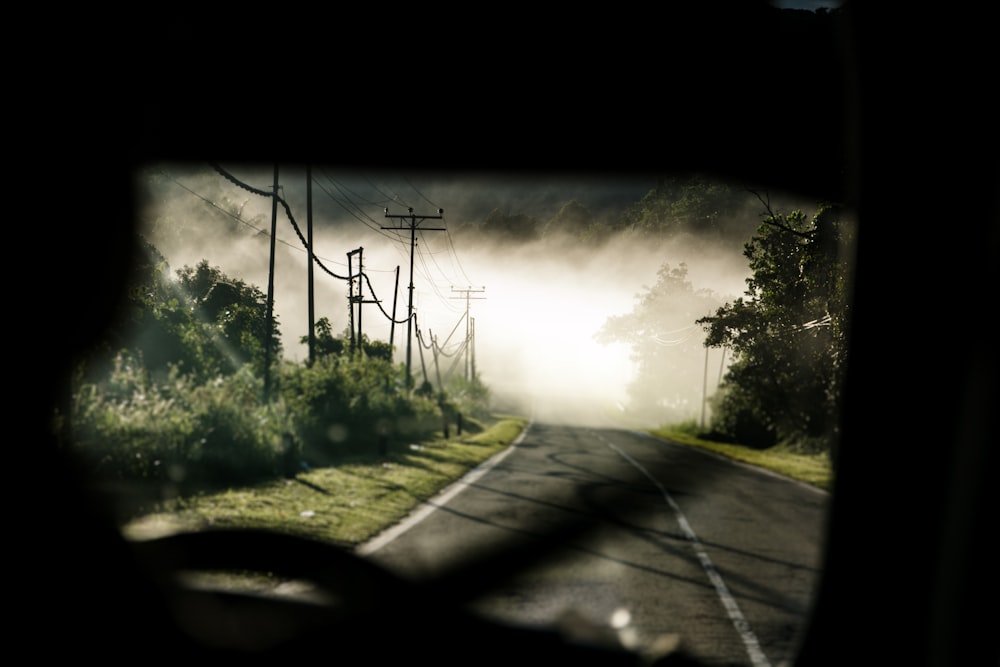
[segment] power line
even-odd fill
[[[330,192],[323,184],[317,183],[328,197],[342,208],[347,213],[374,231],[383,236],[392,240],[399,240],[389,234],[384,233],[377,225],[373,219],[363,212],[363,208],[353,201],[348,194],[343,191],[347,186],[343,186],[328,175],[324,174],[331,183],[357,211],[352,210]],[[365,200],[368,204],[381,204],[385,202],[373,202]],[[363,199],[363,197],[352,192],[352,193]]]
[[[278,196],[276,192],[272,193],[252,187],[240,181],[216,163],[210,163],[212,167],[228,180],[239,187],[245,189],[250,192],[265,197],[273,197],[275,208],[279,203],[284,210],[303,246],[308,248],[309,244],[299,228],[290,207],[286,201]],[[342,280],[349,280],[348,276],[342,276],[334,272],[325,266],[314,253],[313,258],[317,265],[327,273],[333,277]]]
[[[452,255],[460,272],[465,279],[467,283],[472,283],[465,271],[458,256],[457,250],[454,245],[453,238],[449,230],[446,235]]]
[[[173,183],[193,196],[203,201],[223,214],[254,231],[258,235],[270,238],[270,232],[263,228],[259,227],[244,219],[239,215],[225,209],[204,195],[194,190],[166,172],[160,171],[162,175]],[[280,238],[276,238],[276,242],[281,244],[292,250],[299,252],[308,253],[309,245],[308,240],[304,247],[289,242]],[[334,264],[342,264],[335,260],[319,256],[314,253],[314,256],[319,260]],[[270,193],[266,196],[270,197]]]
[[[276,238],[277,234],[271,233],[275,240],[296,249],[309,253],[316,265],[335,278],[351,282],[356,277],[365,279],[374,298],[375,293],[368,275],[362,271],[356,276],[342,276],[330,270],[313,250],[311,240],[304,237],[287,202],[278,193],[280,185],[270,192],[250,185],[242,181],[215,162],[209,165],[226,179],[238,187],[259,196],[272,198],[275,210],[280,203],[299,238],[302,249]],[[386,217],[410,218],[411,245],[410,260],[411,269],[410,276],[408,316],[404,319],[397,319],[386,312],[376,297],[373,302],[377,304],[383,315],[393,324],[406,322],[411,327],[410,336],[412,339],[412,324],[414,320],[413,296],[414,290],[414,260],[418,255],[422,270],[433,291],[445,306],[453,310],[434,279],[423,252],[416,253],[416,231],[448,231],[447,228],[430,228],[418,226],[417,217],[421,221],[428,218],[443,219],[443,209],[438,209],[438,214],[431,216],[414,216],[410,207],[408,215],[390,215],[386,207]],[[352,210],[317,179],[310,178],[310,182],[319,186],[323,192],[348,213],[370,228],[375,229],[366,219],[374,222],[344,191],[343,187],[329,175],[324,173],[329,182],[344,195],[344,199],[359,211],[360,215]],[[167,175],[171,180],[229,216],[239,218]],[[381,227],[375,231],[388,238],[401,240],[383,231],[401,231],[405,227]],[[448,278],[446,273],[437,261],[434,252],[428,251],[431,260],[443,277]],[[461,267],[453,242],[449,236],[449,250]],[[411,364],[410,344],[408,340],[407,363],[408,377]],[[395,201],[401,200],[398,194],[387,198]],[[415,191],[425,200],[429,201],[421,192],[414,187]],[[260,233],[265,231],[243,222]],[[378,187],[373,185],[378,192],[385,195]]]
[[[384,192],[367,177],[364,178],[377,192],[385,197],[385,201],[405,206],[411,211],[413,206],[409,206],[398,194],[389,194]]]
[[[440,290],[439,285],[435,281],[429,266],[426,261],[426,255],[430,255],[431,259],[438,268],[443,277],[447,277],[433,258],[433,253],[429,253],[418,243],[416,247],[418,251],[417,255],[425,277],[430,285],[432,290],[446,307],[454,312],[460,312],[451,307],[443,293]],[[449,280],[449,285],[453,282]]]

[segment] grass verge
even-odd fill
[[[478,432],[410,444],[390,452],[379,460],[348,460],[338,465],[305,471],[294,476],[257,485],[175,499],[161,503],[155,510],[128,523],[122,531],[128,538],[141,539],[176,531],[234,527],[263,529],[300,535],[347,547],[358,545],[402,519],[424,500],[429,499],[477,465],[506,448],[523,430],[527,420],[515,416],[497,415],[487,427]]]
[[[429,499],[476,466],[508,447],[525,428],[526,418],[498,414],[482,431],[410,444],[390,452],[380,460],[348,460],[336,466],[315,469],[262,484],[179,498],[161,503],[155,510],[128,523],[122,531],[130,538],[141,539],[176,531],[231,527],[249,527],[301,535],[349,548],[359,545],[405,517],[423,501]],[[678,444],[699,447],[827,490],[831,488],[833,475],[828,455],[803,455],[777,448],[762,451],[704,440],[682,430],[666,427],[647,431],[653,435]]]
[[[665,427],[647,431],[652,435],[676,443],[701,448],[729,458],[765,469],[819,488],[830,491],[833,483],[833,471],[829,455],[825,454],[812,455],[793,452],[779,446],[763,450],[757,450],[739,445],[714,442],[699,438],[676,428]]]

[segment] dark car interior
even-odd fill
[[[981,39],[982,17],[946,6],[876,8],[873,3],[843,2],[828,22],[782,20],[768,2],[721,2],[654,13],[646,9],[542,25],[521,16],[493,38],[469,24],[455,31],[412,33],[407,18],[348,46],[332,24],[273,40],[252,20],[217,29],[178,11],[112,41],[121,47],[94,63],[69,63],[106,102],[52,130],[67,140],[44,161],[61,173],[60,232],[41,252],[64,276],[38,317],[46,353],[24,370],[31,378],[28,478],[60,491],[35,508],[8,508],[21,516],[6,541],[26,562],[12,577],[34,583],[17,595],[11,653],[62,654],[105,662],[310,659],[351,655],[355,664],[422,662],[425,655],[447,664],[508,664],[513,660],[575,664],[641,664],[636,656],[471,619],[449,605],[448,580],[429,596],[348,553],[297,538],[257,533],[182,536],[140,551],[125,541],[50,427],[51,407],[66,401],[65,373],[112,320],[127,268],[133,205],[130,179],[134,167],[156,159],[291,161],[420,168],[607,171],[696,169],[846,203],[858,213],[859,227],[849,363],[822,578],[795,665],[996,665],[996,485],[988,480],[996,461],[997,367],[990,312],[998,277],[1000,210],[995,104],[988,88],[990,42]],[[193,566],[273,569],[312,577],[348,601],[333,611],[275,601],[249,601],[258,631],[288,638],[259,651],[233,648],[223,604],[203,596],[185,596],[165,583],[170,570]],[[460,654],[444,655],[435,637],[464,637]],[[490,562],[456,575],[453,586],[490,572]],[[29,515],[55,517],[57,529],[39,529]],[[699,664],[678,653],[659,664]],[[177,623],[178,604],[193,627]],[[141,72],[123,66],[122,59],[141,63]]]

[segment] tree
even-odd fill
[[[845,357],[853,224],[844,210],[834,205],[821,205],[811,219],[799,209],[785,215],[775,213],[763,199],[767,213],[755,236],[744,246],[752,274],[744,297],[722,306],[715,314],[698,320],[707,333],[706,345],[731,347],[734,355],[715,406],[713,428],[746,444],[764,447],[781,441],[809,449],[828,449],[835,442],[838,400],[842,386]]]
[[[564,204],[560,209],[544,226],[543,233],[544,237],[559,236],[580,237],[594,222],[593,215],[585,206],[573,200]]]
[[[116,357],[121,349],[129,348],[138,355],[146,369],[165,375],[170,364],[193,365],[196,360],[185,340],[184,331],[190,326],[191,316],[185,296],[170,279],[168,263],[158,249],[144,239],[140,239],[135,253],[131,257],[124,323],[120,329],[112,329],[101,354],[92,360],[106,362]]]
[[[524,214],[506,214],[498,209],[493,209],[485,218],[482,230],[488,237],[505,242],[518,242],[534,240],[538,238],[538,223],[534,217]]]
[[[202,368],[201,337],[196,331],[198,326],[194,319],[189,295],[169,275],[170,267],[158,249],[141,237],[134,252],[130,257],[130,269],[124,309],[117,325],[107,330],[98,350],[92,352],[87,362],[91,373],[101,377],[112,371],[121,352],[125,351],[148,372],[158,377],[166,377],[173,366],[194,372]]]
[[[642,418],[664,423],[692,418],[701,396],[704,380],[704,337],[696,323],[697,319],[721,305],[722,300],[710,290],[696,289],[688,278],[688,266],[683,263],[675,267],[665,264],[658,270],[656,283],[637,296],[637,303],[630,314],[609,317],[595,338],[603,344],[622,342],[632,346],[631,358],[637,365],[636,379],[629,385],[630,411]]]
[[[343,338],[335,338],[332,334],[332,325],[328,317],[322,317],[314,322],[314,347],[313,351],[316,358],[333,354],[342,354],[347,347]],[[309,343],[309,336],[301,336],[300,343],[305,344]]]
[[[170,279],[168,263],[152,244],[141,239],[139,253],[133,258],[126,306],[121,323],[109,333],[101,347],[91,355],[88,364],[92,372],[107,373],[119,352],[126,351],[150,374],[161,380],[174,370],[200,381],[231,374],[247,363],[254,364],[254,372],[261,373],[265,359],[266,301],[262,291],[241,281],[230,278],[204,260],[195,267],[184,267],[176,272],[176,279]],[[276,353],[280,352],[280,335],[276,323],[270,341]]]
[[[664,178],[639,201],[628,207],[621,216],[620,227],[627,232],[643,236],[655,236],[685,233],[700,235],[718,235],[726,233],[733,221],[739,221],[746,217],[741,215],[751,199],[749,193],[703,176],[696,174],[683,178]]]
[[[349,329],[345,329],[341,337],[337,338],[332,335],[332,325],[327,317],[322,317],[314,323],[314,354],[316,358],[331,355],[343,355],[350,351],[350,338],[351,334]],[[362,334],[361,340],[362,348],[366,356],[371,358],[380,359],[391,362],[394,350],[387,342],[370,339],[367,334]],[[303,336],[299,339],[302,344],[308,344],[308,336]]]
[[[279,359],[281,351],[280,333],[276,317],[269,339],[266,343],[268,329],[266,296],[260,289],[241,280],[228,277],[217,267],[211,267],[205,259],[195,267],[184,267],[177,271],[178,282],[192,301],[194,315],[203,326],[201,333],[207,340],[202,361],[209,367],[215,367],[225,373],[231,373],[249,362],[262,375],[267,357],[265,344],[271,345],[271,359]]]

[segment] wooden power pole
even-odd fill
[[[485,299],[485,297],[472,297],[471,294],[485,292],[485,287],[478,289],[474,289],[470,288],[462,290],[453,287],[451,291],[455,292],[464,293],[464,298],[466,303],[466,310],[465,314],[466,326],[465,365],[464,377],[467,381],[474,378],[474,365],[472,368],[472,378],[470,378],[470,349],[472,345],[474,328],[473,327],[474,322],[469,315],[471,299]],[[454,298],[463,298],[463,297],[451,297]]]
[[[411,371],[412,351],[413,315],[414,269],[415,237],[420,222],[426,219],[441,219],[443,215],[443,209],[438,209],[437,215],[415,215],[411,206],[406,214],[390,214],[387,207],[384,210],[386,218],[395,218],[400,220],[400,224],[395,226],[382,226],[383,230],[403,231],[408,229],[410,233],[410,269],[408,311],[407,322],[408,326],[406,356],[406,379],[408,387],[412,388],[413,382]],[[420,230],[429,231],[447,231],[444,227],[437,228],[423,227]],[[407,226],[403,226],[404,220],[409,222]]]

